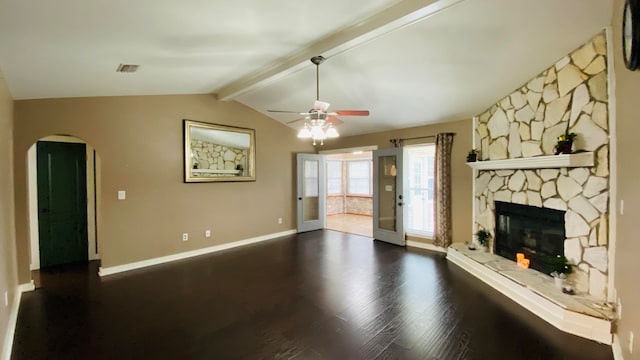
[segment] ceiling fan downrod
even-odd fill
[[[322,56],[315,56],[310,59],[312,63],[316,65],[316,100],[319,100],[319,65],[323,63],[326,59]]]

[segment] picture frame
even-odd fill
[[[255,130],[253,129],[204,122],[187,119],[183,119],[184,159],[184,183],[216,182],[233,182],[256,181],[255,160]]]

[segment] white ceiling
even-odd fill
[[[321,2],[306,0],[181,0],[91,0],[0,0],[0,66],[14,99],[25,99],[85,96],[215,93],[223,100],[236,100],[281,122],[292,120],[296,115],[266,113],[267,109],[307,111],[315,98],[315,67],[307,60],[314,55],[324,55],[328,59],[320,68],[320,99],[331,103],[331,109],[369,109],[372,115],[366,118],[344,117],[345,123],[338,128],[343,136],[467,118],[479,113],[600,31],[610,23],[613,0],[325,0]],[[140,64],[138,73],[126,74],[114,72],[120,63]]]

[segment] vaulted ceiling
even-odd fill
[[[284,123],[294,119],[296,114],[276,114],[265,111],[271,109],[307,111],[316,98],[315,67],[308,59],[315,55],[323,55],[328,59],[320,66],[320,99],[331,103],[331,109],[369,109],[370,117],[344,117],[339,129],[342,135],[351,135],[468,118],[480,112],[552,64],[610,24],[612,13],[612,0],[331,0],[319,1],[301,0],[180,0],[95,0],[0,0],[0,66],[14,99],[56,98],[60,97],[210,93],[225,101],[237,101]],[[119,73],[115,71],[119,64],[140,64],[137,73]]]

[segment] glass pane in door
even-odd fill
[[[378,228],[396,232],[396,173],[397,159],[395,155],[394,155],[380,157],[378,164],[378,172],[379,176],[378,187],[378,203],[377,205],[379,210],[378,223]]]
[[[303,221],[312,221],[320,219],[319,218],[319,161],[315,160],[304,160],[303,187]]]

